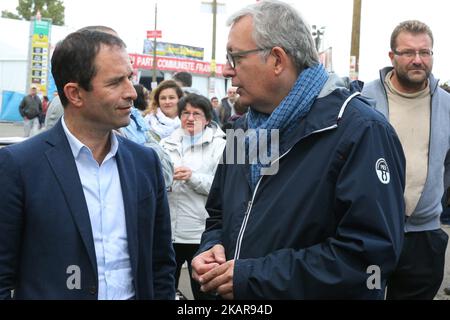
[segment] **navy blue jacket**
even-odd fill
[[[97,262],[88,210],[74,158],[60,121],[55,127],[48,131],[19,144],[0,149],[0,298],[10,298],[10,290],[15,288],[15,299],[96,299],[98,288]],[[152,149],[140,146],[119,136],[119,147],[116,157],[123,193],[128,244],[135,290],[137,299],[173,299],[175,295],[174,280],[175,263],[171,240],[169,212],[159,160]],[[81,289],[69,290],[67,284],[68,277],[67,268],[73,265],[79,266],[81,273]]]
[[[362,97],[353,97],[345,109],[341,108],[352,93],[342,88],[316,101],[291,138],[291,150],[280,158],[278,174],[262,177],[253,194],[248,182],[249,166],[244,164],[222,164],[218,167],[206,206],[209,214],[199,253],[217,244],[223,244],[228,260],[235,259],[233,284],[234,298],[240,299],[382,299],[387,277],[394,269],[399,258],[403,240],[404,206],[403,197],[405,161],[401,145],[395,132],[382,115],[372,109]]]

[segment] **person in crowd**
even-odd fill
[[[11,290],[15,299],[119,299],[173,299],[175,295],[174,279],[175,263],[171,240],[170,215],[160,163],[155,152],[150,148],[143,147],[115,134],[114,130],[129,125],[131,108],[136,95],[131,79],[133,72],[129,57],[122,40],[109,33],[86,30],[70,34],[56,46],[52,58],[52,72],[64,110],[64,115],[53,128],[22,143],[0,149],[0,197],[3,201],[0,205],[0,298],[11,298]]]
[[[120,131],[124,136],[133,141],[139,144],[143,145],[148,142],[154,142],[159,143],[150,137],[152,136],[148,132],[150,129],[148,124],[144,119],[141,113],[148,108],[148,104],[149,94],[147,90],[143,85],[139,84],[135,84],[134,87],[137,94],[137,98],[133,102],[133,108],[131,109],[130,120],[131,120],[129,125],[120,129]]]
[[[216,294],[225,299],[383,299],[386,281],[399,259],[403,239],[404,203],[403,199],[405,159],[396,133],[383,116],[371,108],[369,104],[359,93],[340,86],[340,78],[336,75],[329,75],[320,63],[308,25],[291,5],[283,2],[266,0],[258,2],[240,10],[229,18],[230,29],[227,46],[227,61],[223,73],[237,89],[242,105],[251,107],[242,128],[247,134],[235,136],[233,145],[227,145],[222,163],[218,166],[206,205],[209,216],[198,252],[192,262],[193,276],[201,285],[201,291]]]
[[[237,93],[237,88],[233,86],[232,86],[227,89],[227,97],[223,98],[221,101],[220,117],[220,121],[222,125],[222,128],[226,127],[229,119],[236,114],[236,111],[234,106],[239,96]]]
[[[150,94],[148,90],[144,85],[140,84],[135,84],[134,87],[137,93],[137,97],[134,101],[134,107],[138,109],[141,113],[148,109],[150,100]]]
[[[220,106],[219,99],[215,96],[210,99],[210,100],[212,107],[212,112],[213,110],[212,116],[212,120],[216,122],[219,126],[221,126],[220,117]]]
[[[406,156],[405,216],[406,220],[404,230],[405,238],[399,263],[388,282],[387,299],[433,299],[438,291],[443,279],[446,246],[448,241],[448,236],[440,227],[441,202],[444,191],[450,184],[450,96],[438,86],[438,81],[432,76],[434,38],[431,30],[425,23],[415,20],[409,20],[401,23],[394,29],[391,36],[389,57],[393,67],[386,67],[380,71],[380,78],[367,84],[363,90],[363,94],[375,100],[376,107],[390,122],[398,134]]]
[[[222,126],[222,130],[226,131],[225,132],[229,129],[233,129],[235,126],[236,121],[245,116],[248,111],[248,106],[243,106],[239,98],[235,101],[234,106],[235,114],[229,117],[229,118],[226,124]]]
[[[155,90],[152,93],[151,105],[146,114],[144,119],[149,123],[151,131],[155,138],[158,142],[162,139],[167,137],[180,126],[180,121],[178,114],[177,104],[179,100],[183,96],[183,92],[179,86],[172,80],[165,80],[159,84]]]
[[[442,200],[443,211],[441,215],[441,223],[444,225],[450,226],[450,186],[448,186],[444,193]],[[441,88],[450,94],[450,86],[446,83],[442,85],[441,84]],[[446,290],[447,294],[450,295],[450,288],[449,286]],[[450,162],[450,156],[447,156],[447,162]]]
[[[201,235],[205,228],[205,221],[208,214],[205,209],[205,205],[216,169],[226,144],[225,135],[216,123],[212,122],[212,107],[208,98],[195,94],[187,94],[178,103],[178,114],[181,120],[181,127],[176,130],[168,137],[162,140],[161,144],[171,158],[175,166],[174,181],[168,196],[171,217],[172,233],[172,239],[177,262],[176,281],[177,288],[182,265],[187,262],[191,275],[191,261],[199,246]],[[198,283],[191,278],[191,286],[195,300],[207,298],[200,292]]]
[[[48,96],[43,96],[42,101],[42,111],[39,116],[39,121],[40,127],[41,129],[44,125],[46,115],[48,108],[49,103],[49,99]]]
[[[174,171],[172,162],[169,156],[162,148],[150,132],[150,128],[148,124],[144,119],[141,112],[145,111],[148,107],[149,94],[147,89],[141,84],[134,85],[138,97],[133,102],[134,105],[131,110],[130,119],[130,125],[120,129],[120,133],[127,138],[137,143],[154,149],[158,155],[161,162],[165,185],[171,187],[173,176]]]
[[[24,136],[27,137],[33,136],[39,133],[40,125],[39,120],[39,116],[42,112],[42,102],[37,93],[37,87],[33,84],[30,89],[30,93],[23,98],[19,106],[19,111],[24,120]]]
[[[198,89],[192,87],[192,76],[189,72],[181,71],[175,73],[172,78],[181,88],[185,95],[186,94],[193,93],[200,94],[199,90],[196,90]]]
[[[55,126],[64,113],[64,109],[61,103],[61,101],[58,94],[56,92],[56,94],[53,98],[49,104],[45,118],[44,123],[44,130],[48,130]]]

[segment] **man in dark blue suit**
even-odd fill
[[[57,45],[52,58],[52,71],[65,112],[63,117],[54,128],[22,143],[0,149],[0,298],[10,298],[13,289],[15,299],[175,299],[174,279],[175,263],[171,240],[170,219],[161,168],[157,155],[151,148],[142,147],[115,134],[113,130],[128,125],[132,102],[137,96],[131,80],[132,68],[124,43],[117,37],[107,33],[86,30],[73,33]]]

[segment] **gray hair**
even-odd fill
[[[391,35],[390,45],[392,51],[396,50],[397,44],[397,39],[400,33],[404,32],[413,34],[414,35],[423,34],[427,34],[430,38],[432,42],[432,47],[434,44],[434,38],[431,30],[428,25],[420,21],[416,20],[408,20],[400,23],[393,31]]]
[[[311,34],[309,25],[295,9],[286,3],[274,0],[266,0],[248,6],[238,11],[230,16],[227,21],[227,25],[230,26],[245,16],[250,16],[253,20],[253,32],[252,36],[258,48],[272,48],[276,46],[282,47],[291,58],[300,73],[304,68],[311,67],[319,63],[319,59],[315,44]],[[269,52],[265,51],[265,57],[269,56]]]

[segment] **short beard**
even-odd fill
[[[422,89],[423,89],[426,84],[431,73],[431,71],[426,70],[422,70],[425,72],[425,76],[424,80],[413,80],[408,76],[407,72],[405,73],[396,72],[397,79],[400,84],[404,87],[413,90],[418,91]]]

